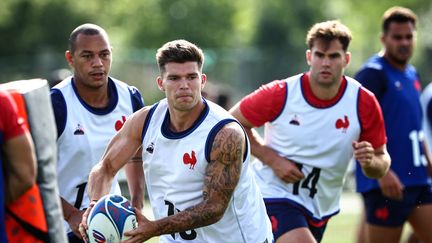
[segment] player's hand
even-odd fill
[[[84,212],[84,210],[76,210],[68,219],[67,221],[72,231],[75,235],[81,239],[82,237],[79,230],[79,226],[81,222],[82,216]]]
[[[294,183],[301,180],[305,177],[304,175],[299,169],[295,163],[285,158],[281,157],[278,157],[280,158],[276,161],[275,161],[270,165],[276,175],[283,181],[287,183]]]
[[[131,237],[129,239],[121,241],[123,243],[140,243],[145,241],[153,237],[157,231],[156,225],[151,221],[146,218],[140,211],[138,208],[134,207],[134,209],[137,220],[138,227],[135,229],[130,231],[124,232],[124,236],[129,237]]]
[[[394,200],[402,200],[403,198],[403,194],[404,186],[401,182],[396,174],[391,170],[389,170],[388,173],[378,180],[382,192],[384,196]]]
[[[352,145],[353,149],[354,157],[359,163],[362,168],[367,168],[373,165],[374,152],[374,148],[373,147],[369,142],[365,141],[358,142],[353,140]]]
[[[84,242],[88,242],[88,233],[87,235],[88,230],[87,219],[89,215],[91,210],[94,206],[96,203],[96,201],[91,201],[89,206],[84,212],[82,215],[82,219],[80,224],[79,225],[79,232],[81,236],[84,241]]]

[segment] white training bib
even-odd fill
[[[117,104],[107,114],[95,114],[79,99],[73,86],[71,78],[68,78],[57,85],[53,88],[60,90],[66,103],[67,111],[65,128],[63,132],[59,137],[57,141],[58,151],[57,176],[60,196],[73,205],[78,206],[81,210],[87,208],[89,204],[87,189],[88,176],[93,166],[99,162],[110,140],[125,121],[127,117],[133,113],[131,99],[131,95],[125,83],[111,78],[115,85],[118,96]],[[121,194],[116,175],[110,193]],[[68,224],[64,221],[65,228],[70,231]]]
[[[209,162],[209,156],[214,137],[219,130],[224,125],[230,122],[236,122],[230,114],[212,102],[206,101],[206,108],[192,128],[180,133],[173,133],[168,130],[167,115],[167,102],[165,98],[153,107],[147,118],[148,126],[144,127],[143,150],[143,157],[146,182],[150,200],[155,218],[159,219],[177,213],[202,202],[202,197],[206,169]],[[260,192],[249,167],[249,152],[248,157],[244,160],[240,179],[227,208],[221,220],[211,225],[180,233],[160,236],[160,242],[264,242],[267,238],[271,243],[272,235],[270,222],[266,213],[265,206]]]
[[[265,143],[282,156],[298,164],[305,176],[299,183],[285,183],[276,176],[271,168],[258,161],[252,165],[257,176],[257,181],[263,194],[264,198],[274,199],[281,198],[285,199],[289,202],[307,209],[313,218],[320,219],[338,212],[339,208],[339,200],[347,167],[353,155],[352,141],[358,141],[360,133],[360,126],[358,114],[358,97],[360,86],[358,82],[348,77],[346,89],[339,100],[332,106],[324,108],[318,108],[313,106],[304,98],[300,80],[301,74],[287,79],[287,100],[281,113],[274,121],[265,124]]]

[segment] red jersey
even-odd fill
[[[0,133],[3,134],[3,138],[1,142],[2,144],[6,141],[14,137],[18,136],[22,134],[26,131],[24,124],[24,119],[18,116],[18,112],[17,107],[10,94],[4,91],[0,91],[0,109],[1,113],[0,118]]]

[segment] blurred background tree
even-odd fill
[[[138,87],[144,95],[147,104],[151,104],[164,95],[156,89],[155,80],[158,73],[155,58],[156,49],[167,41],[180,38],[194,42],[204,49],[206,54],[205,71],[209,78],[211,88],[219,92],[226,93],[235,101],[261,84],[277,79],[284,78],[307,70],[304,54],[306,49],[305,38],[307,31],[313,23],[330,19],[338,19],[351,28],[354,38],[350,48],[353,58],[346,73],[351,76],[369,56],[379,51],[381,47],[379,40],[382,13],[391,6],[397,5],[409,7],[419,15],[418,34],[418,43],[412,63],[417,67],[423,79],[424,85],[432,79],[432,30],[432,3],[428,0],[365,0],[361,1],[345,0],[318,1],[314,0],[291,1],[279,0],[243,0],[239,1],[223,0],[146,0],[136,1],[128,0],[96,1],[78,0],[1,0],[0,6],[0,82],[39,77],[49,79],[55,79],[52,75],[55,70],[68,67],[64,57],[64,52],[67,48],[67,40],[71,31],[80,24],[90,22],[100,25],[107,30],[114,48],[114,57],[112,75]]]

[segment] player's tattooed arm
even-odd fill
[[[141,163],[143,162],[142,157],[142,146],[140,146],[140,147],[136,152],[134,156],[132,156],[128,162],[129,163]]]
[[[245,135],[239,124],[233,122],[226,125],[216,135],[211,149],[210,160],[205,173],[205,178],[203,192],[203,201],[198,204],[172,216],[156,221],[159,229],[159,234],[168,234],[176,232],[181,232],[209,225],[215,223],[221,219],[225,211],[232,196],[234,190],[239,180],[243,162],[243,158],[245,151]]]
[[[134,156],[136,157],[132,157],[128,162],[129,163],[142,163],[142,157],[140,156]]]
[[[216,136],[211,150],[210,159],[211,160],[207,168],[205,178],[203,194],[204,200],[209,202],[208,205],[212,210],[208,210],[211,215],[208,216],[209,219],[216,218],[220,219],[223,215],[235,188],[239,180],[242,167],[245,150],[245,135],[241,127],[236,123],[230,123],[223,128]]]
[[[143,168],[142,155],[142,147],[140,147],[133,157],[132,157],[124,167],[124,171],[126,176],[129,192],[129,194],[131,197],[131,201],[132,205],[140,210],[142,210],[144,206],[144,202],[145,184]]]

